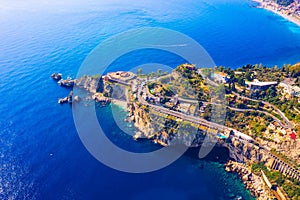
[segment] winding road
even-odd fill
[[[293,128],[294,127],[292,123],[289,120],[284,114],[281,110],[280,110],[274,105],[264,101],[250,98],[248,97],[243,96],[235,92],[231,92],[235,95],[242,99],[248,100],[250,101],[259,102],[264,104],[268,106],[273,108],[281,117],[285,122],[286,123],[285,127],[289,128]],[[264,112],[263,110],[262,112]],[[270,113],[269,115],[271,115]]]

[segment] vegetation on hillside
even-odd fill
[[[246,65],[242,67],[235,70],[219,68],[228,74],[234,74],[230,81],[227,85],[227,92],[230,93],[234,91],[244,96],[263,101],[268,102],[274,105],[282,111],[288,119],[297,123],[300,123],[300,113],[293,108],[300,109],[300,104],[297,98],[292,98],[288,99],[279,91],[277,86],[272,86],[265,90],[248,90],[245,84],[246,81],[253,81],[255,78],[262,82],[267,81],[276,81],[277,83],[281,82],[287,78],[295,77],[295,85],[300,85],[300,78],[297,76],[300,76],[300,63],[290,66],[292,65],[285,65],[281,68],[276,66],[272,67],[266,67],[258,64],[254,65]],[[244,107],[246,108],[249,102],[240,102],[238,107]],[[259,108],[258,106],[255,107]],[[234,85],[234,87],[231,86]]]
[[[287,6],[294,2],[294,0],[275,0],[276,3],[282,6]]]
[[[296,200],[300,198],[300,182],[293,179],[284,177],[282,174],[276,171],[269,171],[262,161],[258,163],[256,163],[252,164],[252,171],[257,174],[261,173],[261,169],[265,174],[272,184],[282,187],[283,189],[291,199],[295,199]]]
[[[298,63],[296,64],[292,66],[291,66],[287,69],[293,78],[295,78],[299,76],[300,74],[300,63]]]

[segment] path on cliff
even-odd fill
[[[280,126],[284,127],[285,128],[292,128],[288,125],[286,125],[281,122],[281,120],[280,120],[276,117],[269,113],[265,111],[263,111],[252,109],[243,109],[235,108],[227,106],[227,108],[229,108],[231,110],[239,112],[257,112],[265,114],[273,118],[274,120],[275,121],[280,124]]]
[[[282,118],[285,122],[287,124],[286,127],[291,128],[293,128],[293,125],[281,110],[279,109],[274,105],[268,102],[267,102],[260,100],[254,99],[244,96],[241,95],[235,92],[232,92],[232,93],[240,98],[247,100],[253,101],[255,102],[259,102],[264,104],[268,106],[273,108]]]
[[[227,105],[226,104],[226,108],[227,108],[234,111],[241,112],[255,112],[262,113],[269,116],[273,118],[273,120],[280,124],[280,126],[284,127],[285,128],[292,128],[291,124],[287,124],[282,123],[282,121],[273,115],[265,111],[258,110],[252,109],[243,109],[231,107]],[[178,98],[178,99],[180,102],[193,103],[198,103],[198,100],[186,99],[182,98]],[[222,105],[220,104],[209,102],[203,102],[202,100],[203,105],[207,105],[211,104],[216,105]]]

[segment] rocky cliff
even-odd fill
[[[139,129],[140,133],[137,133],[141,136],[139,137],[144,137],[149,138],[149,139],[153,137],[154,131],[153,127],[151,125],[150,116],[148,112],[146,107],[135,102],[133,103],[128,103],[127,107],[129,112],[129,115],[128,115],[131,122],[133,122],[135,127]]]
[[[229,148],[230,152],[230,157],[234,160],[238,162],[248,163],[248,162],[252,163],[261,162],[268,162],[268,160],[272,158],[268,155],[261,149],[256,145],[240,139],[235,137],[230,137],[226,143],[227,148]]]
[[[95,94],[97,91],[99,87],[99,83],[103,82],[102,79],[98,78],[96,78],[89,76],[85,76],[79,79],[76,79],[75,84],[78,88],[84,89],[93,94]]]
[[[147,138],[152,140],[164,146],[176,144],[184,144],[190,147],[196,147],[201,146],[206,134],[198,130],[198,126],[190,124],[171,116],[159,115],[161,114],[153,112],[146,106],[140,104],[136,102],[128,103],[129,120],[134,123],[134,126],[140,130],[134,137],[134,139],[143,138]]]

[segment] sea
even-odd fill
[[[74,124],[71,105],[58,105],[57,99],[69,95],[69,89],[59,87],[49,76],[54,72],[59,72],[66,76],[75,77],[79,68],[84,60],[95,47],[111,36],[132,29],[146,27],[163,27],[184,33],[198,42],[203,46],[218,66],[237,68],[247,64],[261,63],[266,66],[271,66],[300,62],[300,28],[294,24],[269,11],[256,8],[254,2],[246,0],[170,0],[166,1],[150,0],[139,1],[133,0],[84,0],[48,1],[30,0],[26,1],[16,0],[0,0],[0,101],[0,175],[0,199],[139,199],[210,200],[233,199],[238,196],[248,200],[253,199],[236,174],[225,172],[223,165],[216,157],[229,156],[225,149],[216,149],[205,159],[199,160],[192,149],[169,166],[157,171],[140,174],[134,174],[117,171],[106,166],[94,158],[86,149],[80,140]],[[136,142],[127,134],[118,128],[111,113],[112,105],[105,107],[97,107],[98,120],[103,123],[102,127],[114,142],[122,147],[143,152],[157,147],[150,141]],[[165,64],[174,68],[183,61],[159,51],[146,51],[134,55],[130,55],[111,66],[110,70],[127,70],[137,64],[153,62]],[[122,108],[117,107],[120,117],[127,115]],[[127,124],[130,130],[132,125]]]

